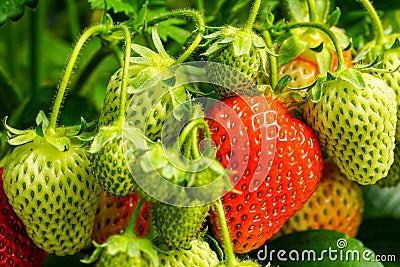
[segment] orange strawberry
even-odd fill
[[[294,214],[282,228],[278,235],[287,234],[298,231],[322,229],[336,230],[347,234],[351,237],[355,237],[362,219],[362,215],[364,203],[360,186],[356,183],[348,179],[341,173],[336,165],[330,160],[325,160],[323,170],[323,175],[317,188],[310,198],[299,211]]]

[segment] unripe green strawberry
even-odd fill
[[[161,240],[169,247],[173,249],[189,249],[191,241],[198,238],[204,222],[208,214],[209,209],[209,205],[194,206],[186,207],[175,206],[159,202],[152,205],[152,219]]]
[[[368,62],[373,62],[377,56],[374,52],[378,51],[383,54],[381,55],[382,59],[378,66],[384,71],[378,71],[374,70],[370,71],[371,74],[383,80],[387,85],[393,89],[396,95],[397,102],[400,103],[400,72],[399,68],[400,64],[400,51],[399,42],[400,34],[391,34],[393,35],[385,36],[383,43],[386,45],[382,49],[374,48],[370,51],[374,51],[369,54]],[[396,133],[396,141],[400,141],[400,123],[398,123]],[[400,119],[400,107],[398,104],[397,109],[397,118]],[[365,49],[370,49],[371,44],[365,46]],[[359,53],[362,54],[363,52]]]
[[[388,175],[384,178],[378,181],[377,184],[378,185],[382,187],[396,187],[400,182],[400,148],[398,144],[397,144],[394,150],[394,161],[389,170]]]
[[[122,137],[117,135],[105,144],[95,153],[91,154],[90,159],[92,163],[92,167],[97,179],[101,185],[103,189],[113,195],[122,197],[130,195],[133,192],[135,183],[128,167],[127,167],[123,152],[123,143]]]
[[[164,49],[156,30],[153,30],[153,40],[158,53],[153,51],[148,48],[136,44],[132,45],[132,50],[141,56],[130,58],[132,64],[129,68],[128,76],[127,101],[128,106],[124,106],[124,110],[121,114],[120,106],[122,79],[122,69],[118,70],[111,78],[108,85],[103,107],[99,120],[100,129],[92,144],[90,151],[92,154],[90,158],[96,178],[107,192],[116,196],[126,196],[132,193],[134,189],[134,179],[128,167],[123,153],[122,134],[122,121],[119,120],[120,116],[130,116],[126,119],[133,122],[134,126],[144,130],[150,139],[155,140],[160,137],[162,125],[165,119],[173,109],[175,104],[183,102],[187,99],[185,88],[181,87],[171,90],[177,93],[172,96],[168,91],[161,97],[151,89],[141,91],[137,92],[141,85],[153,76],[170,66],[174,63],[173,58],[168,55]],[[129,102],[130,98],[134,98]]]
[[[162,86],[160,87],[156,87],[157,91],[152,88],[136,93],[133,97],[127,110],[128,121],[134,125],[134,126],[144,130],[145,135],[151,140],[155,141],[161,138],[164,122],[176,106],[176,104],[185,102],[188,98],[184,87],[182,86],[174,88],[169,91],[167,86]],[[175,131],[174,127],[165,127],[165,130]],[[167,133],[164,131],[163,135]],[[173,92],[173,95],[170,93]]]
[[[379,180],[387,176],[390,167],[394,160],[395,134],[397,117],[396,113],[397,105],[395,93],[381,80],[369,74],[360,74],[365,84],[364,88],[358,88],[354,83],[349,81],[348,77],[352,76],[350,72],[346,72],[347,78],[341,78],[340,74],[336,79],[325,82],[322,86],[319,101],[315,102],[309,99],[304,106],[304,116],[307,122],[317,134],[321,146],[325,148],[327,153],[333,160],[339,168],[350,180],[354,180],[361,184],[374,184]]]
[[[87,158],[85,149],[71,144],[68,150],[61,151],[42,137],[37,136],[33,141],[15,147],[7,160],[4,171],[4,189],[14,210],[26,226],[27,232],[36,245],[48,252],[58,255],[74,254],[81,250],[90,239],[92,231],[96,208],[101,190],[100,186],[92,175],[90,163]]]
[[[121,92],[122,80],[123,68],[120,68],[112,75],[108,83],[106,90],[103,106],[98,122],[99,126],[106,126],[111,124],[116,121],[119,115],[120,98]],[[128,78],[130,82],[134,78],[146,67],[135,64],[131,64],[129,67]],[[131,94],[127,94],[127,100],[131,99]]]
[[[166,253],[159,253],[159,266],[162,267],[206,267],[217,266],[219,260],[216,253],[212,250],[207,242],[199,240],[194,240],[190,242],[190,249],[179,249],[171,250]]]
[[[296,212],[294,216],[289,219],[281,229],[278,235],[300,231],[322,229],[328,229],[343,232],[352,237],[356,236],[362,219],[362,215],[364,204],[361,188],[358,184],[348,179],[343,175],[335,164],[330,160],[326,160],[324,164],[322,177],[316,189],[309,199],[300,210]]]
[[[207,74],[211,83],[215,84],[216,91],[220,96],[225,97],[241,93],[253,94],[253,90],[257,91],[257,87],[253,84],[259,82],[268,83],[268,76],[269,64],[267,61],[267,52],[266,45],[263,39],[252,31],[247,31],[227,25],[217,32],[205,37],[210,39],[214,42],[204,54],[209,61],[218,63],[220,64],[209,64],[207,67]]]

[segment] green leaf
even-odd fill
[[[305,51],[308,46],[308,43],[302,40],[296,36],[292,36],[283,42],[279,52],[278,61],[278,65],[281,66],[286,64],[293,60],[295,58],[304,51]]]
[[[400,48],[400,39],[397,37],[394,42],[393,45],[389,48],[391,49],[395,49]]]
[[[25,6],[29,6],[29,7],[33,8],[38,4],[38,0],[7,0],[5,1],[1,1],[0,4],[0,26],[6,23],[7,20],[9,19],[13,21],[18,21],[23,15],[25,10]]]
[[[289,75],[285,75],[279,80],[275,88],[274,87],[274,92],[279,95],[280,94],[281,94],[284,88],[286,88],[292,79],[293,78]]]
[[[328,73],[331,69],[332,55],[329,49],[322,49],[319,53],[315,53],[320,73]]]
[[[135,258],[133,257],[138,257],[140,252],[139,249],[139,243],[134,239],[129,239],[127,245],[127,253],[130,257]]]
[[[152,50],[144,46],[137,44],[132,44],[131,46],[132,50],[143,57],[148,58],[154,58],[158,57],[158,54]]]
[[[139,247],[140,251],[142,251],[146,256],[152,264],[152,266],[157,267],[159,266],[158,253],[156,249],[154,248],[153,244],[150,239],[144,238],[140,238],[137,240]]]
[[[364,89],[365,87],[365,83],[361,72],[356,70],[353,68],[349,68],[339,73],[338,78],[339,78],[350,83],[355,87],[360,90]]]
[[[186,102],[188,99],[188,97],[184,86],[179,86],[170,90],[169,91],[173,105],[173,111],[172,111],[174,116],[177,120],[181,120],[184,116],[188,114],[188,113],[191,109],[191,107],[190,103]]]
[[[32,131],[27,131],[27,133],[20,135],[16,135],[18,136],[9,139],[8,142],[10,145],[15,146],[21,145],[32,141],[36,138],[37,138],[37,136],[36,132],[31,130]]]
[[[232,44],[233,46],[234,56],[238,57],[249,54],[252,46],[252,42],[251,42],[244,36],[237,36],[239,37],[235,38]]]
[[[343,233],[331,230],[310,230],[283,236],[265,244],[265,246],[255,252],[256,256],[267,264],[269,261],[282,267],[290,266],[291,267],[335,267],[339,266],[344,267],[383,267],[382,263],[375,261],[375,253],[370,249],[365,247],[361,241],[350,237]]]
[[[36,127],[35,132],[39,137],[44,137],[43,124],[43,122],[40,122],[38,126]]]
[[[91,153],[95,153],[99,151],[103,146],[118,135],[118,128],[114,127],[101,127],[97,135],[95,137],[90,147],[89,152]]]
[[[43,110],[40,110],[36,118],[36,124],[39,126],[41,123],[43,128],[47,128],[49,124],[49,121],[46,115]]]
[[[335,26],[336,26],[339,21],[341,14],[340,10],[339,8],[335,8],[337,9],[331,13],[327,19],[326,23],[329,28]]]
[[[315,82],[315,84],[311,89],[309,92],[309,99],[313,102],[318,102],[321,98],[324,88],[324,86],[326,82],[326,77],[322,76],[318,76]]]
[[[106,11],[112,10],[116,13],[122,12],[129,16],[133,14],[137,14],[134,12],[137,10],[135,5],[134,4],[135,1],[123,0],[88,0],[88,1],[92,8],[97,9],[103,9],[108,10]]]
[[[364,187],[363,186],[363,190],[365,202],[364,217],[368,219],[369,218],[377,218],[390,217],[400,219],[400,185],[393,187],[382,188],[377,185],[372,185]]]
[[[187,24],[188,23],[184,20],[178,19],[169,19],[158,24],[158,30],[160,38],[165,42],[169,40],[167,39],[169,38],[173,40],[179,44],[185,44],[188,39],[191,35],[192,34],[188,31],[184,29],[183,25]]]
[[[112,235],[107,242],[108,244],[105,249],[106,249],[107,252],[106,253],[110,255],[115,255],[121,252],[126,253],[128,248],[128,244],[129,240],[128,237],[121,235]]]
[[[300,22],[309,21],[309,15],[308,10],[307,1],[291,0],[285,0],[282,6],[285,12],[285,16],[289,19],[290,22]],[[316,12],[316,21],[321,23],[326,21],[328,15],[330,10],[330,1],[324,0],[315,0]]]

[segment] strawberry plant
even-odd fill
[[[152,0],[123,1],[117,0],[15,0],[0,2],[0,116],[3,122],[0,131],[0,202],[2,213],[0,228],[0,266],[189,266],[363,266],[399,266],[398,224],[399,220],[399,69],[399,2],[395,1],[265,0],[190,0],[186,1]]]

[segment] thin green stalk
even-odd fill
[[[131,38],[129,29],[125,26],[123,25],[119,25],[121,26],[117,26],[117,28],[123,31],[125,35],[125,52],[122,77],[121,91],[119,107],[119,111],[118,124],[119,122],[121,126],[122,125],[124,121],[127,93],[128,82],[129,74],[129,69],[131,50]]]
[[[149,20],[147,24],[150,26],[166,20],[170,19],[174,17],[189,17],[193,19],[196,23],[198,33],[197,35],[191,44],[186,50],[174,63],[174,65],[179,64],[185,61],[194,51],[199,45],[202,40],[204,32],[205,32],[205,22],[203,17],[201,13],[191,10],[176,10],[178,11],[173,11],[160,16],[151,20]]]
[[[358,0],[364,7],[371,18],[372,22],[373,26],[374,24],[375,33],[375,37],[376,45],[379,46],[383,45],[384,37],[384,32],[383,28],[382,23],[375,9],[369,0]]]
[[[254,23],[258,14],[258,12],[260,8],[262,0],[255,0],[253,5],[250,11],[249,16],[247,20],[243,30],[246,32],[251,32],[253,28]]]
[[[192,145],[191,147],[192,155],[194,159],[197,159],[201,157],[201,154],[198,145],[198,128],[194,128],[191,135],[191,141]]]
[[[72,39],[76,39],[79,34],[80,30],[80,25],[78,15],[78,11],[75,0],[67,0],[67,8],[69,20],[70,28]]]
[[[297,28],[313,28],[318,29],[325,33],[333,43],[338,59],[338,66],[336,71],[338,72],[342,70],[345,66],[344,61],[344,57],[337,38],[333,32],[327,27],[324,25],[319,23],[307,22],[297,22],[299,23],[295,23],[287,25],[283,27],[284,29],[289,30]]]
[[[71,55],[69,60],[63,77],[60,84],[53,107],[50,117],[49,127],[48,130],[51,131],[55,131],[60,111],[66,91],[68,86],[69,80],[78,57],[87,40],[95,34],[107,30],[107,27],[103,25],[97,25],[89,28],[84,32],[78,40]]]
[[[140,198],[137,203],[135,208],[128,223],[127,227],[125,230],[124,235],[136,236],[135,231],[135,227],[138,216],[140,212],[141,207],[142,207],[144,202],[142,198]]]
[[[238,263],[235,256],[232,246],[228,228],[224,211],[221,199],[218,199],[215,203],[214,205],[216,209],[218,218],[220,225],[222,236],[223,241],[223,245],[225,252],[225,266],[228,267],[233,267],[238,266]]]
[[[269,72],[270,78],[270,84],[272,88],[275,88],[278,83],[278,65],[276,56],[269,54],[270,74]],[[263,36],[267,46],[271,51],[274,51],[275,50],[273,44],[271,37],[271,36],[268,30],[264,30],[262,33]]]
[[[317,22],[317,14],[315,2],[314,0],[307,0],[309,14],[310,22]]]
[[[204,12],[204,5],[203,0],[198,0],[197,3],[197,8],[199,12],[203,14]]]
[[[193,130],[199,128],[197,127],[202,127],[204,131],[204,135],[206,139],[206,147],[205,151],[206,155],[211,151],[211,143],[210,141],[211,135],[207,122],[202,118],[197,118],[197,119],[190,121],[183,129],[180,135],[179,136],[178,142],[181,147],[185,142],[189,135],[190,134],[192,134]],[[197,148],[197,141],[194,145],[193,143],[192,146],[196,146]]]

